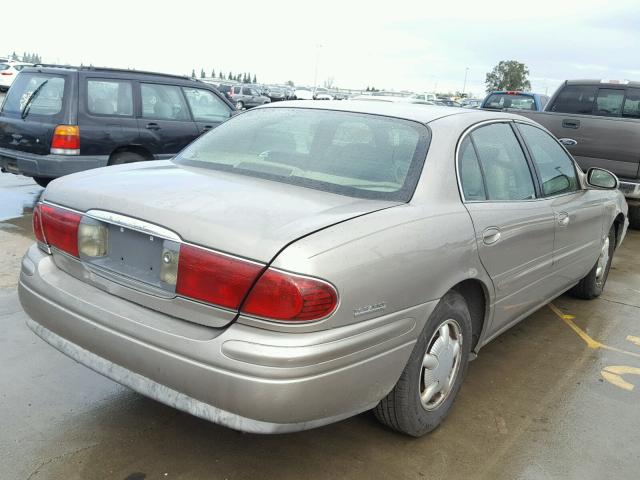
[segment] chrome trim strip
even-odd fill
[[[94,219],[120,226],[146,234],[182,243],[181,237],[172,231],[163,227],[142,220],[115,213],[101,210],[93,209],[86,212],[85,215]]]

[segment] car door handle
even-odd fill
[[[580,126],[580,120],[572,119],[564,119],[562,122],[562,127],[565,128],[578,129]]]
[[[565,146],[574,146],[578,144],[578,143],[575,139],[569,138],[561,138],[560,137],[559,142]]]
[[[482,232],[482,240],[485,245],[491,245],[497,243],[501,236],[500,230],[496,227],[489,227]]]
[[[158,130],[161,128],[157,123],[151,122],[153,123],[148,123],[145,128],[151,130]]]
[[[213,129],[213,126],[209,125],[205,125],[203,128],[203,132],[209,131],[209,130]]]
[[[559,225],[562,226],[567,226],[570,222],[570,217],[568,213],[566,212],[561,212],[557,214],[557,220]]]

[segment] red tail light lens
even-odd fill
[[[180,248],[176,289],[176,293],[182,295],[230,309],[237,309],[257,277],[264,267],[261,265],[227,256],[207,250],[189,245],[183,244]]]
[[[242,309],[243,313],[275,320],[294,322],[312,321],[325,317],[334,311],[337,305],[337,293],[334,287],[326,282],[316,279],[289,274],[275,270],[268,269],[261,277],[251,291]]]
[[[32,218],[34,235],[37,241],[41,243],[46,243],[43,231],[41,211],[41,205],[39,203],[35,205]]]
[[[78,257],[78,230],[81,219],[81,215],[70,211],[55,207],[43,203],[40,208],[40,219],[42,226],[44,237],[49,245],[53,246],[71,255]]]
[[[54,154],[75,155],[79,154],[80,148],[80,134],[79,127],[74,125],[57,125],[54,131],[51,144],[51,153]]]

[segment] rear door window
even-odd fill
[[[597,97],[593,114],[603,116],[620,116],[625,95],[625,91],[621,89],[600,89]]]
[[[145,118],[165,120],[170,120],[187,121],[191,119],[180,87],[170,85],[141,83],[142,115]]]
[[[223,121],[229,118],[230,114],[230,109],[218,96],[207,90],[194,88],[190,88],[182,87],[192,112],[195,121],[205,122],[210,121]]]
[[[566,85],[560,92],[556,98],[550,110],[556,112],[572,114],[592,114],[593,106],[597,91],[597,86],[570,85]]]
[[[484,108],[497,109],[503,109],[510,108],[524,110],[536,110],[535,99],[529,95],[524,95],[501,93],[494,93],[489,96],[485,102]]]
[[[624,104],[622,114],[623,117],[632,118],[640,118],[640,89],[636,88],[628,88],[627,93]]]
[[[55,75],[36,73],[21,73],[14,82],[6,97],[2,108],[2,112],[26,115],[35,115],[52,116],[62,112],[65,87],[65,81],[64,77]]]
[[[476,147],[485,181],[486,195],[489,200],[504,201],[513,201],[533,199],[536,195],[532,176],[528,163],[520,145],[510,125],[506,123],[496,123],[481,127],[473,131],[471,136]]]
[[[470,201],[479,201],[486,200],[486,195],[483,177],[475,150],[468,136],[461,142],[459,153],[459,168],[460,180],[465,200]]]
[[[117,80],[89,79],[87,82],[87,108],[90,114],[118,116],[132,116],[133,112],[132,87],[131,83],[127,81]]]

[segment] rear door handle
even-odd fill
[[[563,119],[562,122],[562,127],[565,128],[578,129],[580,126],[580,120],[574,119]]]
[[[578,143],[575,139],[569,138],[560,138],[558,141],[565,146],[574,146],[578,144]]]
[[[496,227],[489,227],[482,232],[482,240],[485,245],[491,245],[497,243],[501,236],[500,230]]]
[[[145,128],[151,130],[158,130],[161,128],[157,123],[151,122],[153,123],[148,123]]]
[[[559,225],[562,226],[567,226],[570,222],[570,217],[568,213],[566,212],[559,212],[557,215],[557,220]]]

